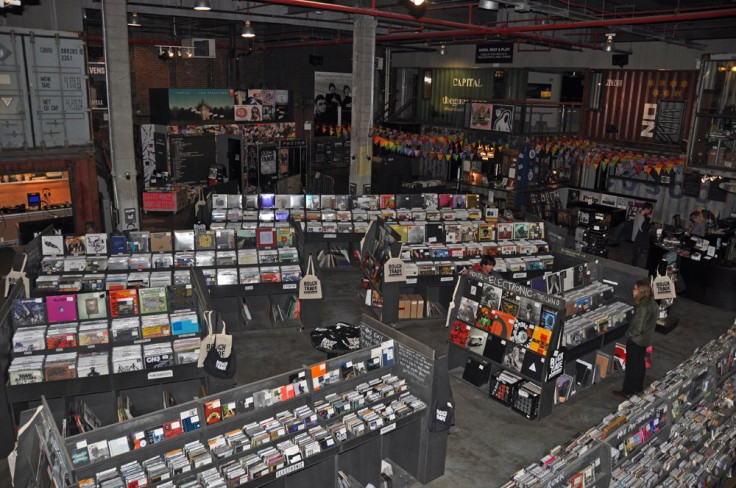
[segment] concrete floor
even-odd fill
[[[622,378],[618,374],[583,392],[553,410],[552,414],[541,421],[530,421],[490,399],[479,390],[457,378],[451,380],[457,410],[456,424],[449,432],[445,475],[426,485],[431,488],[484,488],[503,485],[516,470],[540,459],[550,448],[565,443],[576,433],[587,429],[616,408],[620,401],[610,392],[620,388]],[[325,355],[312,348],[308,329],[301,333],[298,328],[237,331],[233,333],[237,355],[237,384],[243,384],[324,360]],[[664,375],[667,371],[690,355],[694,349],[724,332],[734,320],[734,314],[679,298],[671,309],[672,316],[679,319],[679,326],[668,335],[654,334],[654,368],[648,371],[647,383]],[[323,296],[322,324],[329,325],[339,321],[358,324],[363,313],[370,313],[363,303],[359,288],[361,273],[356,267],[322,271]],[[444,320],[402,322],[402,331],[442,352],[448,348],[448,331],[444,326]],[[622,247],[612,249],[610,257],[625,262],[630,260],[630,245],[623,242]],[[6,463],[2,462],[0,468],[0,487],[10,486]],[[4,254],[0,254],[0,261],[5,261]]]

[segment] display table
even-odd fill
[[[736,303],[733,299],[736,294],[736,267],[724,266],[713,260],[707,260],[703,258],[698,262],[688,257],[680,256],[680,275],[685,282],[686,292],[681,295],[700,303],[736,312]]]
[[[150,211],[177,213],[180,210],[188,203],[187,190],[184,189],[168,191],[149,191],[143,192],[143,209],[146,213]]]

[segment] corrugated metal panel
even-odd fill
[[[509,69],[504,70],[505,92],[504,94],[496,94],[497,98],[504,98],[508,100],[522,100],[526,99],[528,79],[528,69]]]
[[[489,69],[429,69],[419,71],[419,80],[417,94],[417,119],[432,124],[449,125],[460,127],[464,126],[464,110],[466,101],[474,99],[488,99],[493,97],[493,71]],[[426,100],[423,95],[424,82],[423,78],[426,71],[431,71],[432,76],[430,97]]]
[[[89,102],[87,90],[85,48],[83,41],[74,37],[65,37],[61,35],[44,35],[23,36],[31,97],[32,113],[35,146],[40,147],[57,147],[90,143]]]
[[[0,149],[19,149],[29,147],[33,145],[30,111],[28,104],[26,72],[24,65],[23,49],[21,37],[8,33],[0,33],[0,47],[4,53],[0,58]]]
[[[583,137],[594,139],[604,139],[616,143],[633,143],[650,145],[679,150],[683,139],[688,137],[690,130],[690,124],[695,97],[697,74],[695,70],[672,71],[644,70],[611,70],[603,72],[603,91],[600,111],[585,110],[582,131]],[[679,137],[674,137],[678,142],[669,144],[656,140],[654,128],[657,110],[661,106],[661,102],[680,102],[684,104]],[[587,95],[590,90],[590,72],[588,72],[584,102],[586,109],[588,105]],[[615,129],[615,133],[608,129]]]

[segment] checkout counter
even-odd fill
[[[678,290],[678,295],[700,303],[736,312],[736,222],[723,221],[718,229],[708,233],[705,238],[691,238],[685,235],[659,240],[651,244],[648,257],[648,267],[651,273],[665,254],[673,250],[677,250],[677,266],[680,280],[684,286],[684,291]]]

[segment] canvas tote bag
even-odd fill
[[[308,259],[308,263],[305,275],[301,278],[299,285],[299,299],[322,299],[322,294],[321,283],[315,273],[312,255],[310,254]]]
[[[215,319],[215,311],[206,311],[204,315],[208,330],[208,335],[201,341],[198,361],[197,366],[202,368],[208,352],[216,342],[217,348],[221,357],[227,357],[231,356],[232,348],[232,336],[228,335],[226,331],[226,323],[223,321],[222,333],[215,333],[212,325]]]

